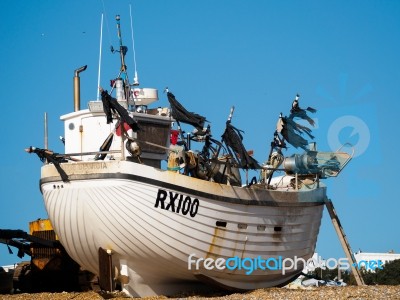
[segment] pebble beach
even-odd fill
[[[260,289],[245,293],[237,293],[222,295],[178,295],[174,297],[169,297],[161,296],[140,298],[149,300],[168,299],[213,300],[254,300],[258,299],[273,300],[316,300],[325,299],[334,300],[349,299],[353,300],[376,299],[380,299],[384,300],[391,299],[400,299],[400,285],[394,286],[377,285],[375,286],[357,286],[335,287],[317,287],[306,289],[298,289],[276,288]],[[122,292],[109,293],[95,292],[92,291],[88,292],[60,293],[12,294],[0,295],[0,300],[26,300],[30,299],[41,300],[65,300],[69,299],[80,300],[96,300],[111,299],[115,300],[128,299],[133,299],[126,296]]]

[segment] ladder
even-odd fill
[[[363,278],[360,271],[357,267],[357,263],[354,256],[349,243],[344,232],[344,230],[341,224],[338,216],[331,200],[326,198],[325,204],[329,213],[332,223],[339,238],[339,240],[345,253],[345,254],[351,265],[351,268],[358,286],[365,285]]]

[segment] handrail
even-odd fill
[[[106,154],[121,153],[121,151],[119,150],[110,150],[108,151],[95,151],[89,152],[73,153],[59,154],[55,155],[58,157],[62,157],[79,156],[93,155],[100,154]]]
[[[352,143],[346,142],[337,149],[336,152],[339,152],[343,147],[348,146],[351,148],[352,152],[350,156],[352,158],[354,156],[355,150],[354,145],[350,144]]]

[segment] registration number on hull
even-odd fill
[[[189,196],[161,189],[159,189],[157,195],[154,207],[180,214],[185,215],[189,214],[192,218],[196,216],[199,206],[199,201],[197,198],[193,198]]]

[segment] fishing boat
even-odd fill
[[[288,118],[281,115],[271,143],[271,151],[267,161],[262,165],[244,148],[242,132],[232,125],[234,109],[227,113],[226,127],[221,140],[214,139],[205,117],[187,110],[169,89],[164,90],[171,107],[157,107],[158,89],[139,87],[137,80],[130,84],[125,64],[126,47],[121,42],[119,50],[121,61],[120,73],[112,81],[109,92],[100,88],[101,100],[89,101],[87,109],[80,109],[80,74],[87,66],[75,70],[74,83],[74,111],[63,116],[65,153],[55,153],[46,148],[30,147],[25,151],[37,154],[44,163],[41,169],[40,186],[48,216],[60,241],[67,252],[81,267],[98,275],[105,289],[113,289],[117,285],[130,296],[172,295],[197,288],[214,286],[226,289],[242,291],[284,285],[298,276],[302,271],[305,263],[314,253],[325,201],[327,196],[323,179],[337,176],[353,156],[345,151],[329,152],[318,152],[314,144],[309,145],[299,132],[311,135],[309,128],[295,122],[296,118],[313,120],[306,114],[315,110],[300,108],[297,95]],[[304,153],[283,157],[287,143],[304,149]],[[257,170],[258,175],[250,181],[240,179],[251,169]],[[184,133],[183,124],[194,127],[193,131]],[[121,37],[120,20],[117,16],[118,37]]]

